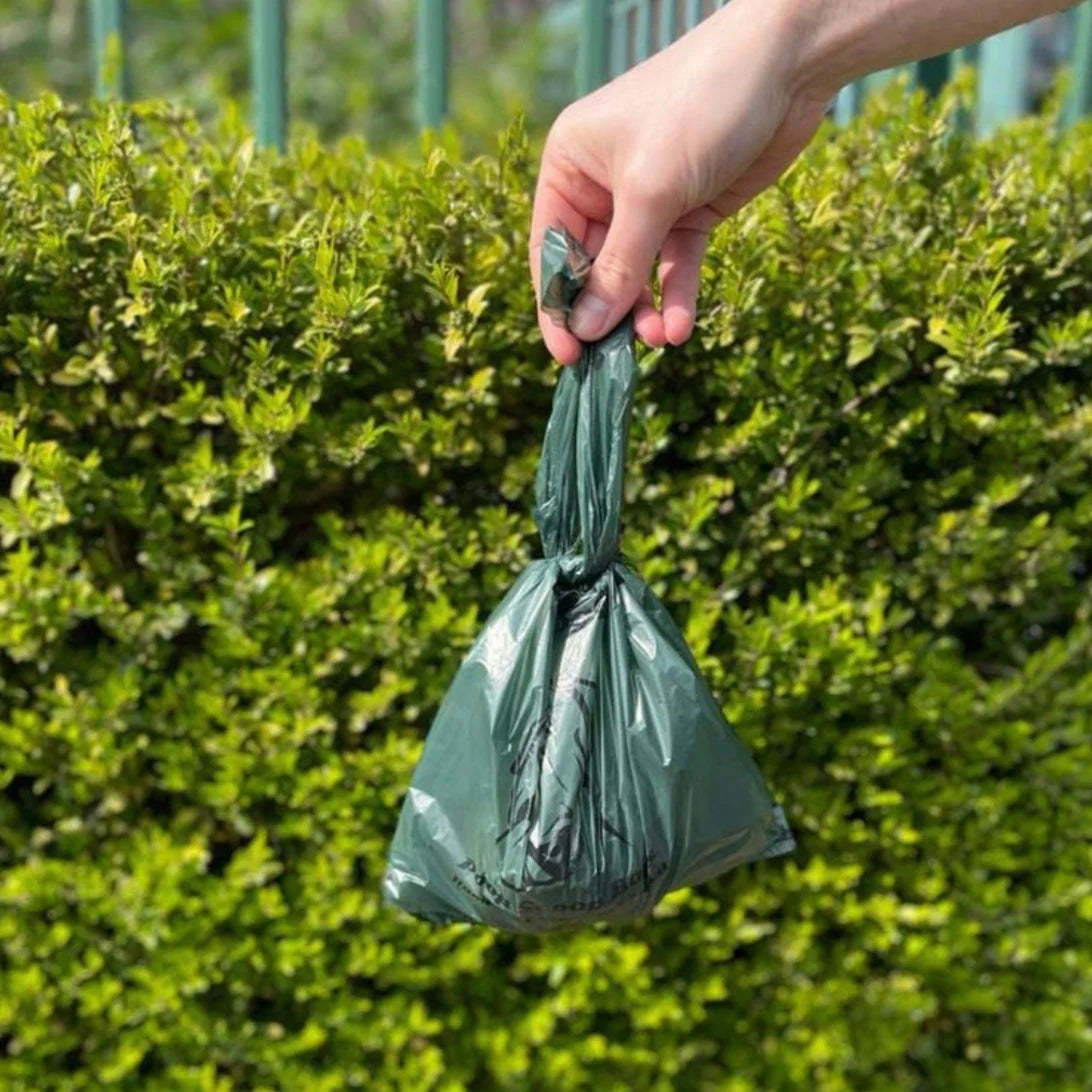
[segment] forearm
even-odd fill
[[[797,84],[823,94],[834,94],[841,86],[865,74],[953,50],[1035,18],[1074,6],[1075,0],[744,0],[744,2],[778,4],[798,47]]]

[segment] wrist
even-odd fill
[[[854,69],[854,37],[848,16],[852,5],[821,0],[770,0],[777,7],[786,41],[790,43],[790,59],[789,85],[792,98],[830,101],[843,86],[858,74]],[[884,6],[877,1],[876,7]]]
[[[778,62],[776,74],[792,99],[830,100],[853,75],[848,73],[849,61],[845,28],[841,26],[846,5],[825,0],[733,0],[717,12],[713,19],[738,19],[759,40],[774,44]]]

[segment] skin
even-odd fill
[[[678,41],[564,110],[552,126],[543,153],[531,225],[530,265],[537,298],[541,241],[547,226],[564,225],[597,258],[567,330],[538,315],[549,353],[562,365],[578,360],[581,342],[604,336],[632,307],[637,334],[648,346],[681,345],[693,330],[702,259],[710,230],[776,180],[810,141],[838,89],[862,75],[957,48],[1036,17],[1073,6],[1056,0],[803,0],[734,0]],[[661,288],[662,309],[655,308],[650,284],[654,268]]]

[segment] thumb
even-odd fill
[[[635,304],[642,290],[649,282],[654,262],[674,218],[666,204],[651,199],[620,195],[602,248],[594,261],[586,286],[577,298],[569,322],[569,328],[581,341],[593,341],[603,337],[616,326]]]

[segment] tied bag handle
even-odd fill
[[[535,517],[546,558],[559,558],[563,574],[576,581],[595,578],[619,557],[620,515],[626,446],[637,374],[632,316],[628,314],[621,323],[601,340],[583,345],[579,363],[561,370],[536,476]],[[556,322],[564,325],[591,269],[591,260],[579,242],[564,229],[550,228],[545,234],[542,248],[541,307]]]

